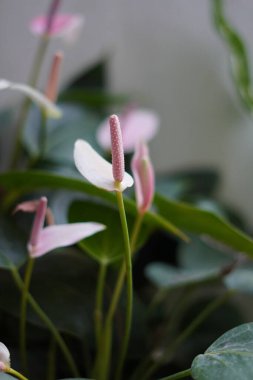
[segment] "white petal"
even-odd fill
[[[2,79],[1,81],[0,79],[0,90],[2,90],[9,89],[18,91],[24,94],[40,107],[42,107],[45,111],[48,117],[53,118],[60,118],[62,114],[59,108],[53,103],[46,98],[43,94],[29,86],[22,84],[10,82],[6,80]]]
[[[0,343],[0,362],[4,363],[6,366],[10,367],[10,353],[7,347],[1,342]]]
[[[80,173],[90,182],[94,185],[100,188],[110,191],[118,190],[115,184],[112,171],[112,165],[108,162],[95,151],[90,145],[90,144],[83,140],[77,140],[75,144],[74,153],[74,158],[75,164]],[[129,174],[125,172],[123,180],[121,183],[121,191],[124,191],[127,187],[131,187],[133,184],[133,178]]]

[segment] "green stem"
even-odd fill
[[[47,376],[47,380],[55,380],[56,376],[56,342],[54,338],[52,337],[50,341],[49,349],[48,354],[48,365]]]
[[[125,327],[125,332],[120,353],[119,358],[116,369],[115,375],[115,379],[118,380],[120,379],[128,347],[130,335],[132,319],[133,290],[132,275],[132,269],[131,250],[127,223],[124,205],[122,192],[117,191],[116,193],[121,222],[123,234],[125,249],[125,262],[126,278],[127,300],[126,310]]]
[[[103,295],[105,283],[106,273],[107,269],[107,265],[103,263],[100,264],[98,279],[96,295],[96,302],[94,315],[95,323],[95,333],[96,337],[97,349],[98,349],[101,337],[102,330],[103,316]]]
[[[207,319],[212,312],[213,312],[228,300],[235,292],[235,290],[228,290],[218,298],[210,302],[200,313],[176,339],[172,343],[163,353],[162,357],[157,361],[152,363],[147,371],[141,376],[142,380],[149,379],[151,375],[155,372],[164,361],[166,358],[166,362],[170,360],[170,357],[177,349],[182,343],[184,341],[203,323],[203,321]]]
[[[28,296],[31,279],[33,269],[35,260],[29,257],[31,256],[28,256],[28,260],[25,273],[24,282],[24,286],[22,290],[21,304],[20,313],[20,328],[19,332],[20,336],[20,349],[21,361],[24,373],[28,373],[28,363],[27,359],[26,340],[26,328],[27,306],[27,296]]]
[[[79,377],[79,372],[75,364],[72,356],[66,344],[52,322],[46,314],[41,308],[29,292],[27,295],[27,301],[36,313],[48,328],[49,330],[52,334],[55,340],[58,344],[66,360],[72,372],[75,377]],[[24,288],[24,284],[15,266],[11,267],[11,272],[15,282],[17,286],[23,294]]]
[[[136,247],[137,240],[138,238],[142,223],[144,214],[142,213],[138,213],[136,218],[135,222],[131,236],[131,249],[132,255],[134,254]]]
[[[7,368],[5,372],[17,378],[17,379],[24,380],[28,380],[27,378],[20,373],[15,370],[11,368]]]
[[[182,371],[166,377],[164,377],[160,379],[157,380],[176,380],[181,379],[187,377],[191,375],[191,369],[187,369],[187,370]]]
[[[40,158],[44,158],[43,157],[46,151],[47,139],[47,116],[45,110],[41,110],[41,121],[40,125],[39,142],[40,154]]]
[[[15,144],[11,162],[11,167],[12,169],[16,167],[19,159],[22,147],[22,140],[23,132],[25,127],[25,123],[31,103],[30,99],[26,98],[22,103],[20,112],[18,117],[17,124],[17,132]],[[32,87],[36,87],[38,81],[39,75],[43,61],[48,45],[49,41],[49,37],[45,36],[42,36],[36,53],[31,72],[28,82],[28,85]]]

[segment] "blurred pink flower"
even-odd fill
[[[0,343],[0,372],[5,372],[8,367],[9,369],[10,365],[10,353],[7,347],[1,342]]]
[[[54,16],[52,20],[51,28],[48,34],[51,37],[61,37],[70,42],[75,41],[79,34],[83,26],[84,22],[84,18],[77,14],[59,14]],[[45,33],[48,25],[48,17],[41,15],[36,17],[31,21],[30,26],[30,30],[33,34],[41,36]]]
[[[130,153],[134,151],[136,144],[141,141],[150,141],[154,137],[157,132],[159,125],[159,119],[158,115],[154,112],[150,110],[146,109],[140,109],[133,106],[129,106],[119,117],[121,125],[123,141],[123,145],[125,153]],[[110,140],[110,136],[109,125],[108,120],[105,120],[99,127],[97,131],[97,140],[100,145],[106,150],[110,150],[111,145]]]
[[[112,115],[109,120],[111,141],[112,149],[112,165],[102,157],[91,147],[89,143],[83,140],[78,140],[75,142],[74,153],[74,158],[75,164],[80,173],[90,182],[97,187],[102,188],[108,191],[124,191],[127,187],[131,187],[133,184],[133,179],[124,169],[124,153],[122,143],[122,139],[118,117],[116,115]]]
[[[134,177],[135,183],[135,190],[138,209],[140,213],[146,212],[151,206],[154,194],[155,182],[154,171],[153,166],[150,159],[147,145],[143,143],[138,143],[135,153],[132,159],[131,166]]]
[[[51,225],[43,228],[47,210],[47,197],[41,197],[38,203],[32,202],[23,202],[23,204],[17,206],[15,210],[20,210],[30,212],[33,207],[36,206],[36,212],[28,245],[28,250],[30,257],[34,258],[39,257],[49,252],[54,249],[71,245],[98,232],[103,230],[105,226],[101,224],[93,222],[79,223],[56,225]]]

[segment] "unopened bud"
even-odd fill
[[[59,80],[59,76],[61,64],[63,59],[63,54],[62,52],[58,52],[54,55],[50,71],[46,88],[45,93],[46,97],[52,102],[56,102],[58,93]]]

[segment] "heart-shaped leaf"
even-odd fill
[[[218,339],[206,350],[204,354],[197,356],[192,363],[191,372],[192,377],[196,380],[212,380],[223,379],[236,380],[240,379],[247,380],[252,380],[253,374],[253,323],[248,323],[239,326],[227,332]]]
[[[10,218],[5,217],[5,218],[1,217],[0,220],[0,268],[10,269],[14,266],[19,267],[26,261],[27,255],[27,251],[26,247],[27,243],[24,237],[17,228],[14,223]]]
[[[124,242],[119,214],[118,210],[110,206],[96,202],[88,201],[76,201],[71,205],[69,213],[69,219],[71,223],[80,222],[96,221],[105,225],[106,229],[96,236],[92,236],[80,242],[80,246],[96,260],[104,264],[111,263],[123,257],[124,251]],[[142,228],[137,244],[137,248],[144,242],[148,235],[147,229]],[[134,223],[134,218],[131,216],[128,217],[128,225],[129,231],[132,231]]]

